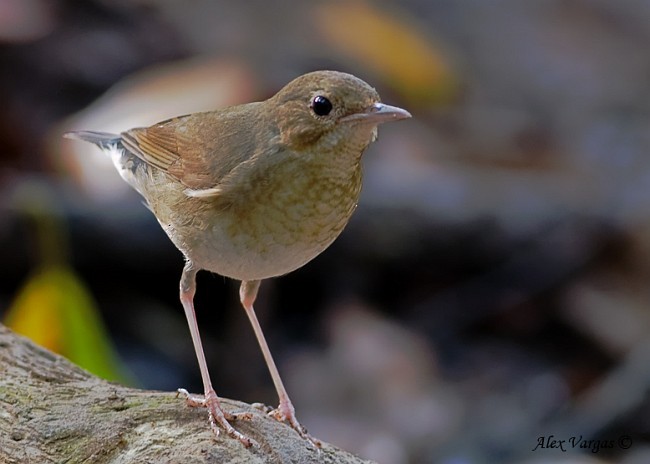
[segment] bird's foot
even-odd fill
[[[322,442],[309,434],[304,426],[301,425],[298,421],[295,414],[295,409],[290,401],[283,401],[281,400],[279,405],[276,409],[272,409],[269,407],[260,403],[253,404],[253,406],[267,413],[267,415],[274,418],[280,422],[286,422],[304,439],[310,442],[315,447],[319,450],[322,446]]]
[[[177,391],[177,396],[181,395],[185,396],[187,405],[191,407],[204,407],[208,410],[210,426],[214,434],[218,437],[222,428],[231,437],[237,439],[247,448],[258,444],[254,440],[244,435],[235,429],[229,422],[235,420],[252,420],[252,413],[242,413],[232,414],[227,412],[222,409],[219,399],[214,390],[208,391],[203,398],[192,395],[185,389],[179,388]]]

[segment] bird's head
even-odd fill
[[[334,71],[317,71],[297,77],[266,102],[266,116],[275,119],[281,143],[296,152],[312,153],[329,152],[334,151],[359,156],[371,141],[376,138],[377,126],[382,123],[411,117],[410,113],[403,109],[382,103],[376,90],[362,80],[352,75]]]

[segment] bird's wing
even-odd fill
[[[194,138],[183,129],[184,125],[183,121],[189,117],[181,117],[145,128],[132,129],[122,134],[122,142],[125,148],[150,165],[170,175],[191,189],[202,189],[212,187],[216,181],[210,169],[209,150],[196,134]]]
[[[168,174],[185,185],[194,196],[205,197],[214,195],[218,192],[221,180],[238,165],[252,157],[255,151],[255,141],[246,131],[251,125],[249,105],[243,105],[240,110],[221,111],[193,114],[167,120],[149,127],[132,129],[121,134],[123,146],[146,163]]]
[[[179,145],[184,144],[179,139],[173,128],[163,123],[159,125],[146,128],[138,128],[122,133],[122,142],[126,149],[132,152],[141,159],[151,165],[168,173],[172,167],[180,162]]]

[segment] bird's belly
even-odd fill
[[[290,246],[280,243],[271,243],[263,238],[255,240],[249,237],[241,236],[234,240],[221,230],[216,230],[211,235],[211,240],[202,243],[192,247],[186,254],[198,267],[221,275],[239,280],[259,280],[285,274],[299,268],[320,254],[336,237],[325,243],[313,244],[309,243]]]
[[[347,223],[356,206],[356,198],[348,198],[331,205],[293,204],[288,208],[277,207],[273,205],[242,211],[233,210],[223,211],[215,218],[214,212],[198,214],[190,224],[162,224],[167,233],[181,251],[199,268],[239,280],[259,280],[285,274],[301,267],[326,249],[339,235]],[[198,228],[202,229],[201,233],[196,233]]]

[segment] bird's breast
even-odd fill
[[[285,274],[299,268],[325,250],[343,230],[356,207],[361,187],[361,170],[359,164],[346,171],[335,168],[286,163],[263,170],[249,176],[225,201],[199,204],[203,199],[188,199],[191,210],[195,210],[191,220],[187,222],[187,214],[178,216],[186,219],[183,225],[179,219],[161,223],[176,245],[199,267],[240,280],[256,280]]]

